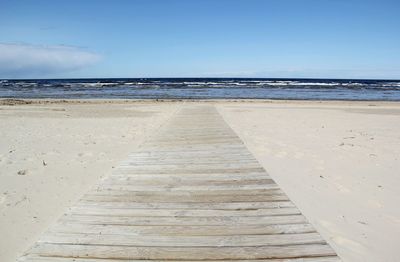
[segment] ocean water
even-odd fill
[[[125,78],[123,79],[60,79],[18,80],[0,80],[0,98],[45,98],[66,99],[70,98],[77,99],[107,99],[111,98],[134,99],[287,99],[316,100],[367,100],[400,101],[400,80],[353,80],[331,79],[264,79],[254,78],[250,79],[218,78],[171,78],[131,79]]]

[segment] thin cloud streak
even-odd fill
[[[59,45],[35,45],[23,43],[0,43],[0,78],[27,77],[42,77],[56,75],[80,70],[87,67],[95,64],[100,61],[101,56],[97,54],[78,47]]]

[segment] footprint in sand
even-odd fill
[[[93,153],[89,152],[82,152],[84,153],[80,153],[79,152],[78,157],[92,157],[93,155]]]

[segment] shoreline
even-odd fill
[[[195,103],[258,103],[275,104],[279,103],[310,104],[338,104],[342,105],[346,104],[350,105],[353,104],[365,106],[376,106],[370,103],[381,105],[400,105],[400,101],[372,100],[322,100],[280,99],[129,99],[115,98],[105,99],[101,98],[83,99],[78,99],[70,98],[72,99],[41,98],[35,99],[37,98],[0,98],[0,105],[19,105],[42,104],[100,104],[104,103],[119,104],[151,103],[180,103],[184,102]]]

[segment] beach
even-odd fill
[[[400,240],[400,213],[398,188],[400,184],[398,173],[400,169],[400,104],[394,102],[310,101],[232,100],[191,101],[78,100],[2,100],[0,108],[0,233],[4,236],[0,241],[0,261],[13,261],[29,248],[43,232],[100,179],[109,175],[116,166],[154,134],[182,107],[189,104],[205,104],[214,106],[225,121],[242,140],[249,150],[318,231],[344,261],[395,261],[397,257],[397,244]]]

